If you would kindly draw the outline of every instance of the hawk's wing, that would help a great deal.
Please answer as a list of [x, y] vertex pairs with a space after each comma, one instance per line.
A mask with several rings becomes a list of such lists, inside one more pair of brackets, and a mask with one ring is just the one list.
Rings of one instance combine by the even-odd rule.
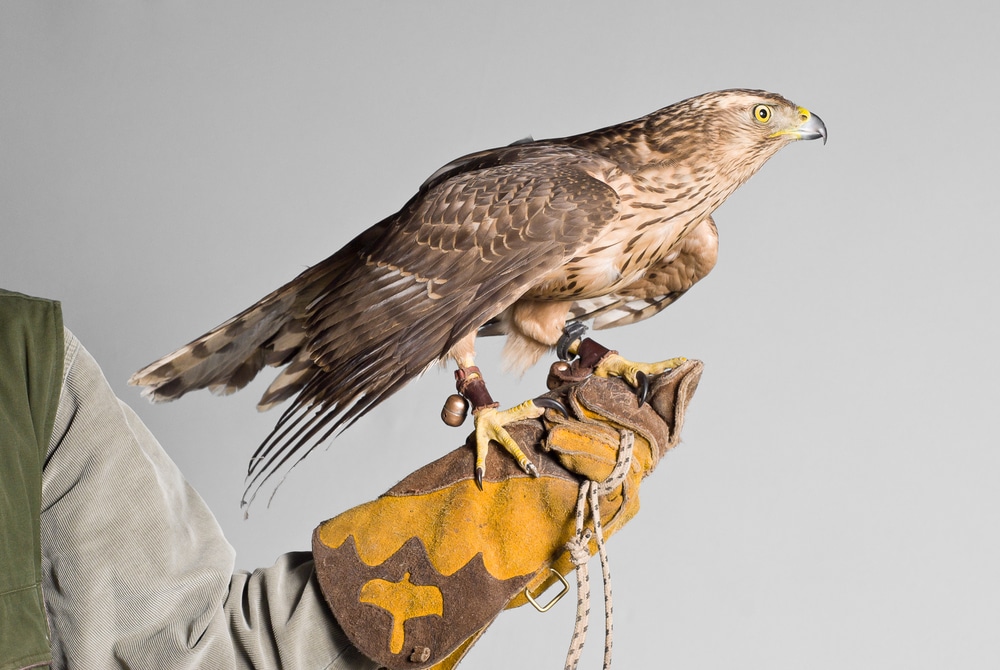
[[563, 265], [617, 217], [618, 193], [586, 170], [603, 167], [593, 155], [578, 149], [540, 144], [518, 146], [478, 154], [438, 175], [393, 218], [363, 252], [358, 263], [329, 281], [311, 300], [303, 323], [306, 341], [261, 401], [265, 407], [295, 395], [293, 402], [251, 460], [250, 474], [261, 482], [307, 444], [303, 457], [338, 428], [347, 426], [448, 353], [457, 342], [512, 304], [541, 277]]
[[676, 252], [650, 268], [642, 278], [615, 292], [598, 298], [576, 301], [570, 309], [570, 318], [575, 321], [593, 320], [593, 327], [598, 330], [635, 323], [654, 315], [676, 301], [698, 281], [708, 274], [715, 265], [718, 247], [718, 232], [713, 220], [709, 217], [684, 237], [677, 245]]

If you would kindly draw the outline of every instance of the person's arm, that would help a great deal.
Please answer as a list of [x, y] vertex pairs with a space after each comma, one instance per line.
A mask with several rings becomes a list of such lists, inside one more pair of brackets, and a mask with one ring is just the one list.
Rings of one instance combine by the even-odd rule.
[[114, 395], [96, 362], [73, 335], [66, 331], [64, 385], [42, 478], [41, 534], [43, 558], [43, 592], [51, 630], [54, 667], [99, 669], [127, 667], [186, 668], [301, 668], [364, 669], [377, 667], [352, 647], [333, 618], [318, 587], [310, 553], [285, 554], [270, 568], [234, 574], [234, 553], [210, 511], [136, 415]]

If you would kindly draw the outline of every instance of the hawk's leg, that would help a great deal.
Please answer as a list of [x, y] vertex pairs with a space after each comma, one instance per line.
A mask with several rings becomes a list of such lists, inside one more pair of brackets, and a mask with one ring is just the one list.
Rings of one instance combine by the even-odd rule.
[[504, 410], [498, 410], [498, 403], [494, 402], [487, 389], [480, 370], [476, 366], [460, 367], [456, 372], [456, 386], [460, 394], [467, 399], [472, 406], [475, 423], [476, 449], [475, 480], [479, 489], [483, 490], [483, 478], [485, 474], [485, 464], [490, 442], [495, 442], [504, 448], [527, 474], [536, 478], [539, 474], [537, 468], [526, 456], [503, 426], [520, 420], [538, 418], [548, 407], [567, 415], [565, 408], [557, 402], [547, 398], [529, 400], [514, 407]]
[[590, 338], [582, 338], [587, 329], [581, 324], [575, 323], [567, 326], [562, 337], [557, 345], [557, 352], [564, 361], [574, 357], [578, 357], [574, 364], [580, 371], [590, 371], [595, 375], [601, 377], [621, 377], [635, 389], [640, 407], [645, 403], [649, 387], [648, 376], [660, 374], [679, 366], [688, 359], [680, 357], [652, 363], [633, 362], [619, 355], [617, 351], [610, 350]]

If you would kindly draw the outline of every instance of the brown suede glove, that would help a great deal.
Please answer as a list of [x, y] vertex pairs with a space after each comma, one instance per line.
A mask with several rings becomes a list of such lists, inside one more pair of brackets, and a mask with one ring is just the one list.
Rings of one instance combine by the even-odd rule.
[[[651, 378], [648, 402], [639, 408], [634, 391], [622, 380], [593, 377], [556, 387], [546, 395], [565, 404], [571, 418], [549, 409], [543, 418], [511, 424], [506, 428], [539, 470], [539, 478], [528, 477], [502, 450], [495, 448], [489, 452], [483, 492], [474, 483], [474, 440], [411, 474], [385, 494], [321, 524], [313, 534], [313, 551], [319, 582], [332, 611], [354, 645], [366, 655], [390, 669], [453, 668], [501, 610], [528, 602], [527, 593], [535, 594], [575, 568], [566, 545], [577, 535], [578, 505], [584, 483], [609, 481], [599, 491], [599, 515], [605, 539], [625, 524], [639, 509], [638, 487], [642, 479], [652, 471], [663, 454], [679, 442], [686, 407], [700, 380], [702, 362], [688, 361], [673, 371]], [[594, 554], [598, 548], [587, 531], [582, 545]]]

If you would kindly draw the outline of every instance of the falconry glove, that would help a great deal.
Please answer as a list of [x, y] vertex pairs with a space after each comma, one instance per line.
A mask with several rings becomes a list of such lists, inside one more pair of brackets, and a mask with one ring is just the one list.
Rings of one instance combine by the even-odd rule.
[[[491, 452], [481, 492], [473, 478], [474, 436], [467, 444], [408, 476], [384, 495], [324, 522], [313, 533], [313, 551], [319, 583], [334, 615], [354, 645], [373, 660], [392, 670], [433, 668], [437, 670], [453, 669], [501, 610], [530, 603], [544, 610], [535, 597], [576, 569], [581, 610], [566, 666], [575, 666], [586, 627], [587, 561], [594, 553], [601, 553], [608, 606], [610, 597], [604, 541], [639, 511], [639, 485], [669, 449], [678, 444], [686, 407], [699, 382], [703, 364], [689, 360], [672, 371], [651, 377], [646, 402], [640, 406], [635, 391], [620, 378], [589, 377], [564, 383], [565, 366], [553, 365], [548, 395], [567, 407], [568, 417], [550, 409], [542, 417], [509, 424], [508, 430], [539, 470], [537, 479], [529, 476], [503, 453]], [[605, 663], [610, 662], [610, 621], [607, 617]]]

